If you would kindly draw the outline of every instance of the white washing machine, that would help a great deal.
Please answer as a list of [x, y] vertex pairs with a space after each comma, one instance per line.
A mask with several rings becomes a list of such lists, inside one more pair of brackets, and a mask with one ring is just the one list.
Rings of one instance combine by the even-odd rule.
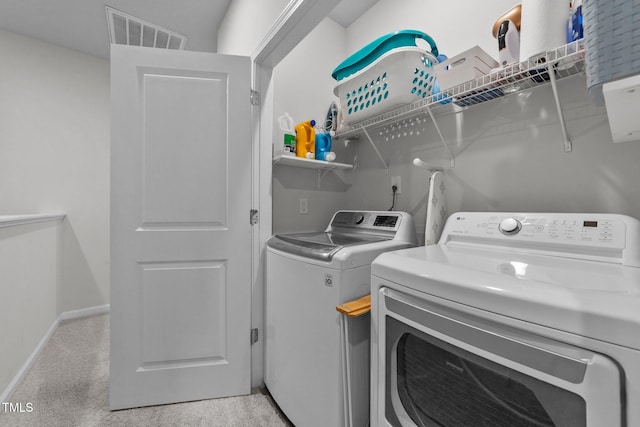
[[[370, 290], [370, 266], [375, 257], [383, 252], [417, 245], [412, 216], [403, 212], [337, 211], [324, 232], [276, 235], [267, 241], [266, 284], [265, 383], [274, 399], [290, 420], [298, 427], [340, 427], [345, 425], [346, 416], [343, 401], [342, 349], [340, 321], [336, 306], [369, 294]], [[349, 344], [352, 356], [351, 383], [357, 387], [352, 390], [353, 427], [367, 426], [369, 419], [369, 315], [350, 320]]]
[[438, 244], [383, 254], [372, 264], [372, 383], [378, 388], [372, 391], [372, 426], [538, 426], [639, 427], [640, 423], [640, 222], [628, 216], [601, 214], [487, 213], [458, 213], [450, 216]]

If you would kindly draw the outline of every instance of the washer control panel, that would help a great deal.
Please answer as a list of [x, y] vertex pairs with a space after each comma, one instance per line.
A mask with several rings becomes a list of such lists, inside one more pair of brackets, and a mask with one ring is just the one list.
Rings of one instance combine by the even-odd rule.
[[334, 216], [331, 223], [332, 226], [355, 228], [378, 228], [386, 230], [397, 230], [397, 229], [402, 221], [403, 213], [401, 212], [382, 212], [338, 211]]
[[330, 223], [325, 232], [336, 232], [349, 233], [370, 234], [378, 236], [383, 236], [395, 240], [400, 240], [417, 244], [417, 240], [415, 236], [415, 227], [412, 216], [408, 213], [399, 211], [362, 211], [342, 210], [335, 213]]

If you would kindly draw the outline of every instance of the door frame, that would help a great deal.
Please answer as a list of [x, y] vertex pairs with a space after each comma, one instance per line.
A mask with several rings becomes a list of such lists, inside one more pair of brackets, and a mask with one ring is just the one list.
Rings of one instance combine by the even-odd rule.
[[264, 382], [264, 301], [266, 242], [272, 235], [272, 145], [274, 118], [273, 68], [337, 6], [342, 0], [291, 0], [283, 10], [252, 55], [252, 89], [260, 94], [260, 104], [252, 109], [252, 203], [259, 211], [259, 222], [252, 230], [252, 292], [251, 301], [252, 311], [251, 328], [257, 328], [259, 332], [258, 340], [251, 348], [251, 381], [254, 388], [263, 386]]

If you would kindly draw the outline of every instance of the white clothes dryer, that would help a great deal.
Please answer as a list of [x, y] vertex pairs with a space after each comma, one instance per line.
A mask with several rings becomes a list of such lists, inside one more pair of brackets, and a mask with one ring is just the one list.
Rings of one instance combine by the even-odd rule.
[[457, 213], [449, 217], [438, 244], [381, 254], [372, 265], [372, 390], [372, 426], [535, 426], [640, 427], [640, 224], [636, 219], [620, 215], [596, 214], [492, 213]]
[[[417, 244], [413, 219], [409, 213], [392, 211], [376, 212], [375, 211], [337, 211], [324, 232], [275, 235], [267, 243], [266, 281], [265, 382], [269, 391], [281, 409], [297, 427], [340, 427], [345, 425], [346, 416], [343, 401], [342, 348], [339, 314], [335, 306], [370, 294], [370, 266], [375, 257], [386, 251], [410, 247]], [[370, 327], [369, 316], [353, 319], [349, 333], [350, 351], [353, 356], [350, 382], [357, 387], [352, 392], [352, 413], [350, 420], [354, 427], [366, 427], [369, 421], [369, 375]]]

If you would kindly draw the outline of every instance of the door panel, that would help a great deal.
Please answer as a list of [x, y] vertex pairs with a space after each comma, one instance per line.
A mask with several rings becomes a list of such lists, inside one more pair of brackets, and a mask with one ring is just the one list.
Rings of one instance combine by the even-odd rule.
[[[226, 227], [227, 209], [226, 197], [227, 191], [227, 146], [218, 142], [226, 141], [227, 100], [227, 83], [226, 75], [212, 74], [208, 76], [172, 76], [148, 74], [143, 75], [144, 165], [144, 225], [170, 224], [174, 227], [188, 227], [192, 225]], [[205, 193], [190, 191], [195, 182], [208, 187], [212, 190]]]
[[250, 383], [251, 227], [249, 223], [251, 193], [250, 90], [250, 58], [112, 45], [111, 59], [112, 69], [111, 329], [110, 406], [114, 409], [219, 397], [250, 393]]
[[154, 264], [143, 266], [142, 287], [142, 351], [142, 368], [150, 367], [160, 363], [169, 366], [188, 366], [194, 361], [201, 365], [207, 363], [215, 364], [227, 362], [225, 344], [227, 339], [226, 333], [225, 280], [225, 263], [204, 263]]

